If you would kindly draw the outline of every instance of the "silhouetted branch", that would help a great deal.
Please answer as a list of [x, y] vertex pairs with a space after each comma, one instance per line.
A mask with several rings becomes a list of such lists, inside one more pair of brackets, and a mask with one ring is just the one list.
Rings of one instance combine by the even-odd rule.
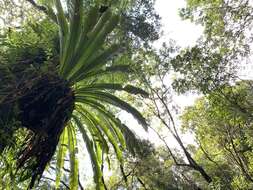
[[[61, 184], [65, 186], [68, 190], [70, 190], [69, 186], [63, 181], [60, 181]], [[55, 180], [51, 178], [43, 176], [41, 177], [44, 179], [49, 180], [55, 182]]]

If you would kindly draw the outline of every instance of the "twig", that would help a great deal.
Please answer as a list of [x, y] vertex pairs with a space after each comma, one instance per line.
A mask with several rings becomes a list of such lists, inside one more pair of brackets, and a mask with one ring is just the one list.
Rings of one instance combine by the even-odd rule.
[[[68, 190], [70, 190], [69, 186], [63, 181], [60, 181], [61, 184], [65, 186]], [[43, 176], [41, 177], [44, 179], [49, 180], [55, 182], [55, 180], [51, 178]]]

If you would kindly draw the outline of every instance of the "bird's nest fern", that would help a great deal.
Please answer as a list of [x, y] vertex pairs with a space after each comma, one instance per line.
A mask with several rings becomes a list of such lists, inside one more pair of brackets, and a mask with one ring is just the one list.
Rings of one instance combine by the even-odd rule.
[[31, 170], [32, 181], [30, 182], [32, 187], [37, 177], [40, 177], [54, 154], [61, 134], [64, 128], [71, 117], [72, 112], [74, 108], [74, 94], [68, 82], [55, 75], [46, 74], [27, 81], [20, 87], [19, 92], [21, 95], [18, 99], [18, 105], [20, 112], [18, 116], [20, 123], [21, 121], [22, 126], [30, 130], [26, 143], [23, 149], [19, 154], [17, 168], [23, 167]]
[[[108, 8], [102, 14], [97, 7], [92, 7], [88, 12], [84, 11], [83, 0], [68, 0], [68, 16], [65, 14], [60, 0], [55, 0], [55, 7], [47, 7], [47, 13], [52, 20], [59, 25], [59, 39], [60, 43], [59, 62], [52, 73], [49, 69], [45, 72], [39, 71], [35, 73], [28, 70], [20, 78], [20, 73], [16, 73], [17, 78], [12, 79], [11, 69], [4, 67], [1, 71], [5, 74], [0, 76], [8, 76], [6, 82], [0, 83], [5, 90], [0, 90], [0, 120], [6, 121], [6, 126], [10, 126], [10, 121], [14, 120], [18, 123], [12, 127], [6, 127], [3, 133], [8, 135], [15, 141], [15, 131], [24, 129], [27, 135], [23, 139], [23, 143], [17, 152], [17, 171], [22, 175], [32, 179], [28, 188], [32, 188], [39, 179], [56, 151], [57, 151], [56, 172], [56, 188], [59, 187], [59, 182], [61, 178], [61, 171], [66, 153], [65, 147], [68, 148], [70, 163], [70, 183], [71, 189], [78, 189], [78, 171], [76, 157], [77, 142], [76, 131], [81, 134], [91, 160], [94, 173], [94, 180], [98, 190], [104, 189], [103, 184], [102, 166], [104, 161], [104, 154], [109, 154], [109, 147], [113, 148], [118, 160], [123, 164], [123, 152], [126, 147], [133, 152], [137, 146], [137, 139], [132, 131], [117, 118], [107, 107], [113, 106], [131, 113], [147, 130], [147, 125], [145, 119], [136, 109], [126, 102], [115, 96], [112, 92], [117, 91], [124, 91], [131, 94], [147, 96], [146, 92], [131, 85], [109, 80], [97, 80], [110, 75], [130, 73], [130, 66], [122, 63], [113, 65], [111, 61], [114, 55], [118, 53], [120, 46], [116, 44], [104, 44], [107, 37], [117, 25], [121, 16]], [[0, 151], [12, 146], [2, 139], [0, 130]], [[9, 109], [8, 114], [5, 110]]]

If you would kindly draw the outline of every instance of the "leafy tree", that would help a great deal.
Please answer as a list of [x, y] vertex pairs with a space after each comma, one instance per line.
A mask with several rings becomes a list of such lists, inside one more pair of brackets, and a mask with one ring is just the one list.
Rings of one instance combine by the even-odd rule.
[[146, 46], [150, 44], [149, 43], [159, 39], [160, 33], [160, 19], [159, 15], [155, 12], [154, 7], [155, 0], [137, 0], [135, 1], [131, 1], [131, 5], [126, 12], [123, 17], [121, 25], [123, 33], [123, 39], [124, 41], [129, 40], [132, 42], [133, 47], [137, 48], [142, 44]]
[[205, 44], [200, 44], [196, 46], [188, 49], [186, 49], [181, 51], [170, 63], [173, 69], [177, 74], [174, 80], [172, 85], [175, 90], [179, 93], [184, 93], [190, 90], [201, 92], [205, 94], [217, 89], [220, 86], [228, 84], [232, 80], [236, 79], [235, 68], [231, 60], [231, 56], [219, 50], [215, 51], [209, 46]]
[[124, 177], [119, 177], [119, 171], [115, 169], [115, 173], [108, 177], [106, 181], [108, 189], [116, 190], [121, 188], [136, 189], [155, 189], [159, 190], [172, 189], [197, 189], [197, 185], [190, 182], [189, 178], [185, 174], [184, 176], [184, 171], [179, 168], [174, 167], [173, 160], [167, 150], [163, 147], [154, 147], [154, 145], [145, 140], [141, 142], [142, 147], [141, 151], [138, 151], [135, 157], [128, 153], [125, 154], [126, 160], [124, 167]]
[[[151, 49], [144, 49], [135, 56], [134, 60], [140, 64], [132, 67], [135, 69], [138, 80], [139, 85], [140, 85], [149, 92], [149, 96], [147, 99], [138, 101], [135, 98], [134, 101], [138, 106], [143, 106], [144, 111], [145, 109], [146, 118], [149, 118], [149, 122], [155, 126], [150, 125], [149, 128], [157, 134], [160, 139], [165, 145], [169, 154], [170, 154], [173, 159], [174, 163], [176, 167], [186, 167], [196, 171], [196, 172], [200, 173], [207, 183], [211, 183], [212, 179], [202, 166], [194, 159], [191, 153], [183, 142], [182, 137], [178, 130], [179, 126], [175, 119], [177, 115], [178, 111], [177, 106], [173, 102], [173, 94], [174, 92], [171, 86], [171, 79], [170, 79], [172, 75], [171, 68], [169, 65], [173, 59], [173, 55], [177, 50], [173, 43], [168, 47], [166, 45], [158, 52]], [[176, 152], [171, 149], [169, 142], [165, 135], [169, 135], [176, 141], [179, 148], [183, 155], [187, 159], [183, 160], [178, 158]], [[156, 127], [160, 127], [163, 129], [159, 132]]]
[[232, 81], [238, 80], [238, 67], [243, 60], [250, 54], [251, 50], [250, 45], [252, 41], [251, 32], [253, 9], [251, 1], [245, 0], [240, 1], [232, 0], [225, 1], [221, 0], [215, 1], [204, 1], [187, 0], [187, 6], [181, 10], [181, 16], [185, 19], [189, 19], [194, 22], [202, 25], [204, 29], [204, 36], [199, 40], [197, 45], [182, 51], [172, 62], [173, 69], [180, 74], [173, 84], [174, 88], [179, 92], [185, 92], [189, 90], [197, 90], [205, 94], [210, 92], [215, 89]]
[[[181, 16], [185, 19], [189, 19], [195, 23], [200, 24], [204, 26], [204, 32], [206, 40], [212, 43], [217, 46], [220, 45], [227, 48], [231, 50], [240, 47], [244, 47], [247, 53], [247, 48], [251, 40], [251, 35], [247, 34], [248, 30], [252, 25], [253, 11], [252, 2], [245, 0], [238, 1], [234, 0], [221, 0], [213, 1], [203, 0], [199, 1], [193, 0], [187, 0], [187, 4], [185, 8], [181, 9]], [[239, 49], [236, 50], [239, 51]]]
[[214, 92], [204, 98], [199, 99], [194, 106], [187, 108], [182, 117], [183, 125], [182, 124], [184, 130], [191, 130], [196, 136], [198, 147], [195, 153], [195, 157], [212, 176], [214, 180], [213, 185], [223, 189], [252, 189], [252, 134], [251, 130], [252, 124], [252, 82], [248, 81], [244, 81], [232, 86], [225, 86], [218, 91], [220, 92]]

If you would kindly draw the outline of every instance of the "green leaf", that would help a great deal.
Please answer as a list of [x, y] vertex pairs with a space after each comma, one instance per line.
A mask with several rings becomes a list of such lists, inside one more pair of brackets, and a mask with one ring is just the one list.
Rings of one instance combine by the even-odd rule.
[[107, 75], [112, 74], [116, 75], [118, 73], [123, 74], [127, 73], [131, 73], [131, 70], [129, 65], [116, 65], [114, 66], [106, 67], [102, 69], [96, 69], [98, 70], [88, 72], [86, 75], [81, 75], [78, 80], [80, 81], [83, 80], [91, 78], [94, 78], [100, 76], [100, 77], [103, 76]]
[[[67, 20], [64, 14], [64, 13], [61, 2], [59, 1], [61, 0], [55, 0], [55, 3], [57, 11], [56, 18], [57, 16], [57, 21], [59, 25], [60, 29], [59, 31], [60, 39], [60, 54], [61, 60], [63, 57], [63, 55], [66, 39], [69, 32], [69, 29]], [[62, 63], [62, 59], [61, 61]]]
[[78, 188], [78, 161], [76, 156], [77, 152], [77, 147], [75, 131], [73, 130], [75, 130], [72, 124], [71, 124], [67, 127], [68, 137], [68, 147], [70, 159], [70, 188], [74, 190], [77, 190]]
[[132, 155], [135, 155], [141, 148], [138, 138], [137, 138], [135, 133], [129, 129], [126, 125], [122, 124], [123, 125], [119, 125], [117, 126], [121, 128], [120, 129], [124, 135], [125, 142], [127, 147], [126, 148], [130, 151]]
[[73, 115], [73, 119], [74, 121], [81, 133], [85, 142], [87, 149], [89, 153], [90, 159], [93, 167], [94, 176], [94, 180], [96, 184], [96, 189], [99, 190], [104, 190], [104, 187], [102, 181], [102, 172], [100, 168], [100, 167], [96, 154], [94, 150], [94, 144], [87, 134], [87, 132], [85, 129], [85, 128], [77, 116]]
[[102, 117], [99, 117], [99, 114], [90, 114], [90, 112], [83, 110], [82, 110], [85, 115], [92, 121], [95, 126], [99, 126], [100, 128], [106, 136], [113, 147], [119, 161], [122, 162], [123, 162], [122, 152], [121, 151], [118, 144], [117, 140], [117, 136], [114, 135], [110, 130], [111, 126], [107, 124], [110, 124], [108, 123], [107, 123], [107, 119]]
[[140, 114], [141, 113], [129, 104], [113, 95], [105, 92], [98, 91], [94, 92], [95, 91], [89, 92], [88, 91], [84, 93], [78, 91], [78, 88], [76, 91], [76, 101], [78, 102], [82, 100], [82, 98], [89, 97], [94, 99], [97, 100], [109, 103], [110, 104], [120, 108], [128, 112], [134, 116], [137, 120], [142, 125], [145, 130], [148, 130], [147, 124], [145, 118]]
[[[136, 136], [132, 131], [117, 118], [110, 112], [105, 109], [102, 104], [89, 100], [88, 100], [84, 103], [88, 104], [97, 110], [107, 118], [111, 120], [112, 124], [111, 126], [117, 135], [118, 138], [123, 148], [125, 148], [126, 147], [134, 156], [135, 154], [135, 153], [141, 149], [138, 138]], [[123, 132], [124, 138], [122, 135]]]
[[[110, 16], [109, 10], [107, 14], [107, 11], [100, 19], [98, 23], [95, 27], [94, 31], [88, 37], [91, 42], [90, 42], [80, 58], [73, 66], [71, 72], [67, 77], [67, 79], [71, 78], [83, 65], [92, 55], [100, 49], [106, 37], [115, 27], [118, 23], [119, 19], [120, 18], [116, 15]], [[103, 22], [107, 20], [106, 19], [109, 19], [108, 21], [107, 22]], [[103, 26], [103, 28], [101, 28], [99, 27]], [[110, 19], [108, 17], [109, 17], [111, 16], [111, 18]], [[98, 28], [101, 30], [96, 29]]]
[[[108, 128], [113, 131], [116, 135], [116, 137], [119, 141], [124, 149], [125, 146], [125, 142], [124, 138], [118, 128], [118, 125], [122, 124], [118, 122], [120, 120], [116, 120], [114, 115], [108, 111], [106, 109], [103, 105], [99, 103], [89, 99], [84, 100], [83, 98], [82, 102], [86, 105], [85, 107], [89, 106], [93, 109], [97, 111], [105, 117], [109, 123], [107, 123]], [[86, 111], [82, 110], [82, 111], [86, 112], [90, 112], [88, 110]], [[80, 114], [83, 114], [83, 112], [80, 112]], [[110, 123], [109, 121], [110, 119]], [[106, 151], [105, 153], [107, 153]], [[97, 128], [97, 125], [96, 126]]]
[[101, 130], [97, 124], [98, 123], [95, 123], [85, 114], [90, 111], [89, 110], [85, 110], [82, 106], [78, 106], [77, 110], [75, 111], [79, 114], [80, 114], [81, 121], [85, 123], [88, 129], [92, 136], [98, 140], [103, 148], [103, 150], [106, 152], [104, 153], [109, 153], [109, 147], [106, 141], [106, 140], [103, 135]]
[[94, 69], [99, 68], [106, 64], [109, 59], [114, 56], [114, 53], [118, 50], [119, 46], [117, 45], [112, 45], [111, 47], [97, 54], [99, 55], [94, 54], [96, 55], [92, 57], [91, 58], [91, 59], [84, 63], [83, 62], [83, 66], [68, 80], [73, 83], [74, 83], [78, 82], [82, 80], [82, 76], [84, 76], [89, 72]]
[[[64, 49], [62, 57], [62, 61], [60, 71], [61, 74], [63, 72], [61, 72], [66, 66], [66, 65], [70, 66], [72, 60], [75, 54], [76, 45], [77, 46], [79, 45], [78, 40], [82, 34], [82, 18], [83, 8], [83, 4], [81, 0], [71, 0], [72, 3], [71, 7], [73, 7], [71, 11], [72, 12], [70, 15], [70, 30]], [[64, 71], [63, 74], [64, 76]]]
[[137, 95], [139, 94], [145, 97], [148, 97], [148, 93], [145, 91], [139, 88], [135, 87], [131, 85], [122, 86], [124, 85], [117, 83], [94, 83], [96, 84], [89, 85], [78, 89], [78, 91], [83, 92], [87, 91], [86, 90], [90, 91], [94, 89], [95, 90], [103, 89], [116, 90], [120, 90], [125, 91], [131, 94]]
[[60, 138], [60, 140], [58, 144], [58, 149], [56, 159], [56, 177], [55, 188], [58, 189], [60, 184], [62, 168], [64, 165], [64, 160], [67, 150], [66, 146], [65, 146], [67, 143], [68, 134], [67, 133], [67, 129], [65, 128]]

